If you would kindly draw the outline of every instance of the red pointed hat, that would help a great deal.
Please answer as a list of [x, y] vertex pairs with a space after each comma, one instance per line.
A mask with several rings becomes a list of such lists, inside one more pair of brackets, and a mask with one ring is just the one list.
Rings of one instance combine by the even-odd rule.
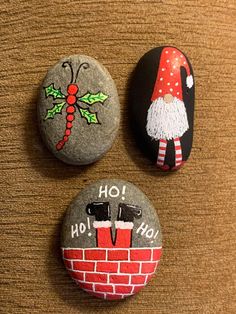
[[157, 77], [154, 88], [151, 100], [153, 101], [160, 97], [162, 97], [166, 94], [170, 94], [180, 100], [183, 100], [181, 76], [180, 67], [184, 67], [186, 69], [187, 75], [186, 83], [188, 88], [191, 88], [193, 85], [193, 78], [190, 72], [190, 68], [187, 60], [185, 56], [177, 48], [171, 47], [166, 47], [162, 50], [161, 54]]

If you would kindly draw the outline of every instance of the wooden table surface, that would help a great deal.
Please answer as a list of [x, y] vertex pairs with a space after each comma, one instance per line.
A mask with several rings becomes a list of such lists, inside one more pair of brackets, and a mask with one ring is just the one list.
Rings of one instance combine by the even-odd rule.
[[[79, 1], [37, 0], [0, 1], [1, 45], [0, 54], [1, 66], [0, 92], [1, 140], [0, 156], [1, 164], [1, 231], [0, 235], [1, 251], [1, 313], [108, 313], [142, 313], [236, 313], [235, 265], [236, 251], [235, 229], [236, 147], [235, 135], [236, 61], [236, 2], [231, 0], [165, 1], [83, 0]], [[121, 302], [107, 302], [90, 297], [75, 286], [67, 274], [61, 260], [59, 248], [59, 232], [64, 212], [71, 199], [86, 185], [99, 178], [114, 178], [130, 180], [144, 191], [156, 207], [162, 227], [164, 244], [164, 254], [156, 277], [140, 294]], [[112, 148], [102, 160], [93, 165], [84, 167], [67, 166], [54, 158], [47, 150], [41, 141], [37, 128], [36, 113], [36, 103], [39, 86], [48, 68], [64, 56], [79, 53], [86, 54], [96, 58], [107, 67], [116, 82], [121, 103], [122, 119], [117, 139]], [[164, 175], [156, 172], [154, 167], [139, 151], [129, 130], [127, 93], [130, 75], [140, 57], [151, 48], [163, 45], [174, 45], [183, 50], [191, 59], [196, 79], [196, 101], [194, 142], [191, 156], [185, 167], [176, 174]]]

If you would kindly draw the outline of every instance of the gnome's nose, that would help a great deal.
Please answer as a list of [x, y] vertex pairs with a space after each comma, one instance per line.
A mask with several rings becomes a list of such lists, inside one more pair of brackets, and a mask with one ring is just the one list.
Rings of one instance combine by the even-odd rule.
[[170, 94], [165, 94], [163, 98], [164, 98], [165, 103], [171, 103], [172, 102], [174, 97]]

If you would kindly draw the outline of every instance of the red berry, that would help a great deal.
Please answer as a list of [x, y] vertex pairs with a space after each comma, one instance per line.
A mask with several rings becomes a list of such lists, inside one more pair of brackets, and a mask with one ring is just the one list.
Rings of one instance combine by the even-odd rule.
[[64, 141], [59, 141], [56, 146], [57, 150], [61, 150], [64, 145]]
[[71, 122], [67, 122], [66, 127], [67, 129], [71, 129], [73, 125], [72, 124]]
[[72, 105], [76, 103], [76, 96], [72, 95], [68, 95], [66, 99], [67, 103], [70, 105]]
[[66, 120], [70, 122], [74, 120], [74, 115], [73, 114], [68, 114], [70, 115], [67, 115], [66, 119], [68, 119]]
[[67, 90], [68, 94], [72, 95], [76, 95], [76, 94], [78, 91], [78, 86], [75, 84], [72, 84], [68, 85], [68, 86]]
[[65, 135], [69, 136], [71, 134], [71, 130], [70, 129], [66, 129], [65, 134]]
[[66, 108], [66, 112], [69, 113], [74, 113], [75, 112], [75, 108], [72, 104], [71, 106], [69, 106]]

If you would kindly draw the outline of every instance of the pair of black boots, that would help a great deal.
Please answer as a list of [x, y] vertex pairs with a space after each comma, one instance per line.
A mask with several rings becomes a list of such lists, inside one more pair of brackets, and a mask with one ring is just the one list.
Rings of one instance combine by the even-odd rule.
[[[110, 206], [109, 202], [95, 202], [88, 204], [86, 208], [86, 214], [95, 216], [95, 220], [98, 221], [110, 221], [111, 217]], [[117, 221], [129, 222], [133, 222], [134, 218], [138, 219], [142, 217], [142, 210], [139, 206], [122, 203], [119, 203], [118, 208], [118, 212]]]

